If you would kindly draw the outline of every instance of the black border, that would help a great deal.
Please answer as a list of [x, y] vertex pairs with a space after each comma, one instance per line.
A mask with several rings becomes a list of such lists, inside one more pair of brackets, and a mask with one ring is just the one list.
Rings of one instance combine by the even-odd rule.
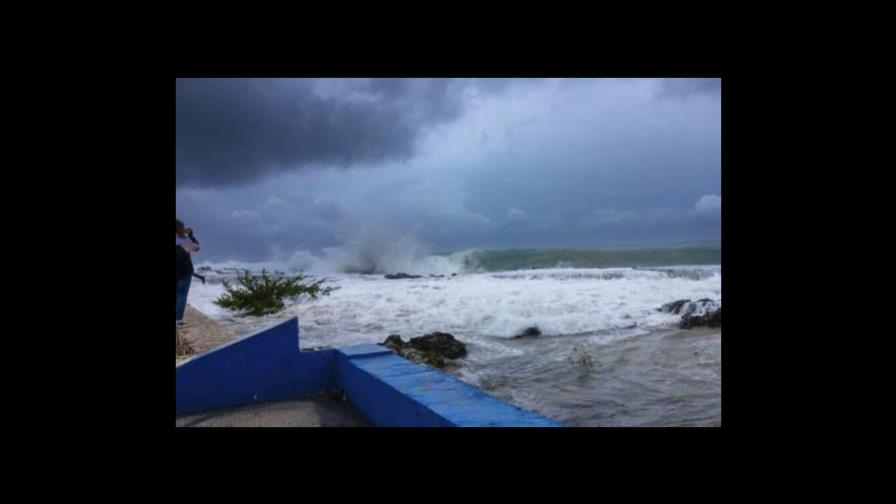
[[[721, 428], [605, 428], [546, 430], [531, 429], [454, 431], [450, 430], [362, 429], [358, 430], [328, 429], [234, 429], [216, 430], [176, 429], [176, 444], [201, 442], [204, 448], [245, 438], [247, 444], [291, 438], [301, 442], [374, 441], [421, 443], [417, 436], [473, 436], [474, 443], [499, 444], [510, 448], [522, 442], [574, 449], [579, 442], [609, 443], [617, 440], [621, 446], [639, 439], [650, 445], [664, 438], [706, 441], [713, 445], [729, 432], [749, 429], [753, 419], [764, 413], [749, 404], [745, 362], [750, 361], [745, 342], [752, 338], [744, 324], [748, 309], [743, 303], [751, 297], [746, 281], [751, 276], [742, 258], [751, 256], [751, 248], [758, 246], [744, 209], [751, 189], [744, 174], [749, 167], [740, 146], [751, 143], [745, 136], [746, 111], [751, 108], [742, 91], [750, 86], [742, 74], [723, 64], [600, 64], [599, 58], [587, 63], [515, 61], [496, 65], [493, 61], [415, 62], [411, 64], [384, 63], [380, 61], [278, 63], [246, 65], [200, 62], [185, 59], [174, 64], [173, 77], [188, 76], [454, 76], [551, 77], [722, 77], [722, 189], [725, 196], [722, 219], [723, 267], [725, 274], [722, 293], [726, 300], [726, 338], [723, 344], [723, 419]], [[160, 277], [168, 276], [158, 259], [162, 251], [157, 239], [147, 241], [155, 246], [145, 247], [147, 230], [160, 235], [163, 207], [171, 208], [173, 201], [170, 139], [173, 135], [172, 74], [161, 72], [125, 84], [123, 95], [114, 99], [140, 102], [128, 111], [139, 116], [123, 134], [132, 138], [152, 139], [139, 143], [143, 147], [132, 168], [112, 167], [115, 190], [128, 189], [124, 199], [132, 203], [127, 213], [111, 211], [101, 203], [97, 214], [109, 217], [105, 220], [118, 228], [132, 230], [138, 225], [137, 240], [129, 240], [130, 246], [119, 254], [122, 270], [137, 268], [140, 276], [122, 296], [127, 298], [121, 313], [110, 315], [129, 331], [119, 337], [132, 340], [126, 365], [131, 379], [113, 384], [119, 388], [113, 393], [141, 413], [129, 416], [129, 421], [145, 422], [154, 431], [170, 428], [171, 386], [161, 387], [164, 382], [158, 362], [162, 362], [161, 318], [151, 314], [163, 312]], [[109, 359], [120, 359], [124, 349], [116, 347]], [[121, 153], [123, 159], [135, 159], [133, 152]], [[432, 439], [453, 444], [459, 440]], [[135, 307], [143, 307], [138, 315], [134, 315]], [[136, 376], [139, 386], [130, 380]]]

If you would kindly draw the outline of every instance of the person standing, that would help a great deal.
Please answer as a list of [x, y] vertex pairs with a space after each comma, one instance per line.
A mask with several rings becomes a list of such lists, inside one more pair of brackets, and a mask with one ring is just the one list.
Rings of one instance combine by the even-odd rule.
[[191, 254], [199, 250], [199, 244], [193, 235], [193, 230], [184, 226], [183, 222], [176, 218], [176, 327], [180, 328], [184, 326], [183, 318], [186, 306], [188, 294], [194, 269], [192, 263]]

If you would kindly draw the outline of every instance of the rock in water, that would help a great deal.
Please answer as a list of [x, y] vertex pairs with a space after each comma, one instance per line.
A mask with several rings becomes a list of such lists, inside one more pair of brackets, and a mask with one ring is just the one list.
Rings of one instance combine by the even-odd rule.
[[408, 274], [401, 272], [403, 273], [391, 274], [387, 274], [383, 276], [387, 279], [408, 279], [421, 278], [421, 276], [419, 275], [412, 275]]
[[423, 363], [429, 365], [442, 369], [446, 368], [446, 362], [443, 357], [434, 352], [421, 351], [413, 348], [406, 348], [401, 355], [406, 358], [415, 362]]
[[664, 312], [678, 314], [681, 310], [684, 305], [690, 303], [690, 299], [682, 299], [670, 303], [664, 304], [660, 309], [661, 312]]
[[435, 332], [421, 337], [413, 338], [408, 342], [404, 342], [399, 335], [389, 335], [381, 345], [391, 349], [402, 357], [412, 361], [425, 364], [443, 369], [451, 365], [450, 359], [455, 359], [466, 355], [466, 349], [463, 343], [454, 339], [453, 335], [446, 333]]
[[707, 326], [708, 327], [721, 327], [721, 306], [720, 308], [702, 315], [684, 315], [680, 322], [680, 327], [683, 329], [689, 329], [695, 327]]
[[707, 298], [703, 298], [693, 302], [687, 299], [678, 300], [671, 303], [664, 304], [658, 311], [669, 313], [681, 314], [679, 326], [684, 329], [703, 326], [714, 327], [721, 327], [721, 302]]
[[465, 356], [467, 352], [465, 344], [457, 340], [449, 333], [434, 332], [423, 336], [410, 339], [409, 345], [414, 348], [426, 352], [433, 352], [446, 358], [453, 359]]
[[523, 331], [519, 334], [515, 335], [512, 339], [533, 338], [537, 337], [541, 335], [540, 329], [536, 326], [530, 326]]
[[688, 302], [681, 310], [682, 316], [697, 315], [706, 315], [719, 307], [719, 303], [707, 298], [706, 298], [693, 302]]
[[405, 347], [406, 343], [401, 339], [400, 335], [396, 335], [392, 334], [394, 335], [389, 335], [386, 339], [381, 345], [385, 346], [397, 352]]

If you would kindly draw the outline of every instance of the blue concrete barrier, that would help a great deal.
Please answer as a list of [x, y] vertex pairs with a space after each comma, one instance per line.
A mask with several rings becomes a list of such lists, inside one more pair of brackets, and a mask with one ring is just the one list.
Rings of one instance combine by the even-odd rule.
[[374, 424], [378, 426], [411, 427], [559, 427], [559, 423], [517, 407], [486, 394], [477, 388], [438, 370], [411, 362], [378, 345], [363, 345], [338, 349], [337, 375], [348, 401]]
[[284, 322], [191, 358], [176, 367], [176, 416], [211, 409], [284, 399], [335, 389], [344, 389], [348, 402], [373, 425], [401, 427], [559, 427], [559, 423], [495, 398], [464, 382], [435, 369], [408, 361], [381, 345], [361, 345], [311, 352], [300, 352], [298, 319], [292, 318]]
[[176, 416], [211, 409], [229, 407], [252, 403], [285, 399], [339, 388], [336, 379], [336, 350], [325, 350], [314, 352], [301, 352], [299, 346], [299, 331], [297, 318], [292, 318], [281, 323], [195, 356], [176, 366]]

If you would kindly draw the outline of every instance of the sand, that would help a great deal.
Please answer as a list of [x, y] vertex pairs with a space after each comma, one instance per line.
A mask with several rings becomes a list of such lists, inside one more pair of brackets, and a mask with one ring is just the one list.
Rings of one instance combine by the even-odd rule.
[[[194, 354], [204, 352], [238, 338], [236, 334], [203, 314], [191, 306], [187, 305], [184, 317], [184, 321], [188, 327], [176, 330], [187, 341], [194, 351]], [[176, 364], [191, 356], [189, 355], [176, 356]]]

